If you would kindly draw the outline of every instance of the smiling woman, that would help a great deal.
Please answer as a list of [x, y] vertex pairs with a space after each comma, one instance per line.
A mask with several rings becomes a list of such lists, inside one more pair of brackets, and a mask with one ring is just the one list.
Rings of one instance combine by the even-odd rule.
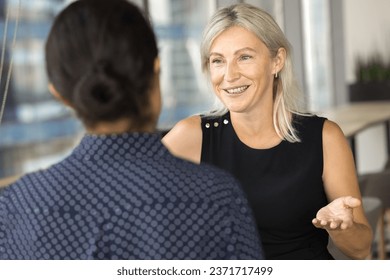
[[173, 154], [199, 163], [210, 163], [228, 171], [238, 179], [246, 192], [254, 212], [267, 259], [333, 259], [327, 248], [329, 236], [340, 250], [351, 258], [362, 259], [368, 256], [372, 239], [372, 232], [361, 205], [361, 195], [358, 186], [353, 158], [347, 141], [338, 125], [326, 119], [307, 113], [300, 108], [301, 94], [294, 77], [290, 45], [282, 31], [270, 15], [258, 8], [247, 4], [237, 4], [219, 10], [211, 18], [204, 32], [201, 48], [202, 66], [212, 85], [218, 104], [210, 113], [191, 117], [181, 121], [162, 139]]
[[[209, 68], [212, 85], [217, 96], [230, 112], [246, 112], [255, 111], [272, 116], [272, 112], [273, 96], [272, 92], [274, 80], [277, 74], [283, 67], [285, 59], [285, 50], [281, 47], [273, 57], [270, 52], [263, 42], [257, 39], [256, 35], [246, 29], [239, 26], [233, 26], [220, 34], [213, 42], [210, 49]], [[274, 136], [277, 138], [277, 129]]]

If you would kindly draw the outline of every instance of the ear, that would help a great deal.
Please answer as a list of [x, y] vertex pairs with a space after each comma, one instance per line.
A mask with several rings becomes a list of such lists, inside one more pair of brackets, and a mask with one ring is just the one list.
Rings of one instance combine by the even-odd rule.
[[286, 50], [283, 48], [279, 48], [276, 55], [274, 59], [274, 70], [273, 74], [279, 73], [283, 68], [285, 63], [286, 57]]
[[159, 115], [160, 115], [162, 103], [161, 97], [160, 82], [160, 60], [158, 56], [154, 61], [154, 77], [152, 82], [151, 91], [151, 108], [153, 112], [156, 119], [156, 123], [157, 123]]
[[48, 86], [49, 92], [58, 100], [65, 105], [69, 107], [72, 107], [71, 103], [60, 94], [56, 89], [52, 83], [49, 83]]
[[160, 58], [158, 57], [156, 57], [154, 61], [154, 72], [155, 74], [159, 74], [160, 72]]

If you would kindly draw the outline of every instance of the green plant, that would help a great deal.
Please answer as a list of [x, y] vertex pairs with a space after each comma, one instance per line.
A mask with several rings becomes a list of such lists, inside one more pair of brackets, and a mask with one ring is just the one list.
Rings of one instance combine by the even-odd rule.
[[366, 60], [361, 59], [363, 58], [357, 58], [356, 63], [356, 67], [355, 71], [356, 77], [358, 83], [366, 83], [376, 81], [390, 81], [390, 63], [385, 61], [378, 53]]

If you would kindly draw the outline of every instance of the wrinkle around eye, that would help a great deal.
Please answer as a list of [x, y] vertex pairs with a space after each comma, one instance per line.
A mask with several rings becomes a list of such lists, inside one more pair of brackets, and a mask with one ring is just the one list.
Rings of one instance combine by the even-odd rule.
[[219, 64], [223, 62], [224, 60], [222, 58], [218, 57], [213, 57], [215, 58], [210, 57], [209, 60], [211, 64]]
[[224, 64], [224, 62], [222, 61], [212, 61], [211, 60], [210, 65], [215, 68], [218, 67], [222, 67]]
[[253, 58], [253, 56], [249, 55], [242, 55], [242, 57], [241, 55], [239, 59], [243, 61], [249, 60]]

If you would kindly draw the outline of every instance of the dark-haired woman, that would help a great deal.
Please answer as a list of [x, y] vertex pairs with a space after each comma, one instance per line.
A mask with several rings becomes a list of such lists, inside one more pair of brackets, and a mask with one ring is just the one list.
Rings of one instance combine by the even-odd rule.
[[262, 259], [262, 251], [259, 238], [245, 197], [234, 179], [225, 173], [210, 166], [199, 166], [172, 156], [162, 144], [156, 127], [161, 105], [159, 83], [159, 64], [156, 40], [151, 27], [138, 8], [124, 0], [80, 0], [74, 2], [58, 15], [50, 32], [46, 45], [46, 63], [51, 92], [64, 103], [73, 108], [77, 115], [83, 122], [88, 132], [69, 157], [47, 169], [28, 174], [6, 188], [0, 196], [0, 259]]

